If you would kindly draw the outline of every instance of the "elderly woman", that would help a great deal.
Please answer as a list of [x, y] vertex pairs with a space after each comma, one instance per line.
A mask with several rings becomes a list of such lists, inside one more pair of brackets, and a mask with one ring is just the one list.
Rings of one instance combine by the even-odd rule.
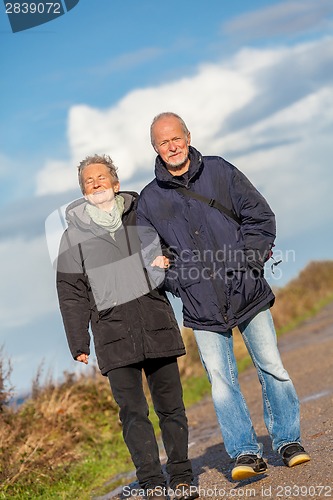
[[148, 417], [148, 407], [142, 384], [142, 371], [146, 376], [155, 410], [158, 416], [167, 457], [167, 471], [170, 477], [170, 486], [176, 493], [176, 498], [190, 500], [198, 496], [190, 486], [193, 478], [191, 466], [188, 456], [188, 430], [177, 361], [177, 357], [186, 353], [177, 323], [166, 295], [160, 288], [154, 288], [142, 263], [140, 243], [137, 235], [135, 210], [138, 194], [131, 192], [120, 192], [117, 171], [110, 157], [94, 155], [81, 162], [78, 169], [79, 181], [84, 197], [69, 205], [66, 212], [68, 227], [62, 238], [57, 264], [57, 287], [59, 303], [70, 350], [75, 360], [88, 364], [90, 338], [89, 325], [92, 329], [98, 364], [102, 374], [108, 377], [114, 398], [119, 406], [124, 439], [132, 458], [140, 486], [145, 490], [149, 498], [167, 498], [164, 488], [166, 484], [160, 463], [158, 447], [152, 425]]

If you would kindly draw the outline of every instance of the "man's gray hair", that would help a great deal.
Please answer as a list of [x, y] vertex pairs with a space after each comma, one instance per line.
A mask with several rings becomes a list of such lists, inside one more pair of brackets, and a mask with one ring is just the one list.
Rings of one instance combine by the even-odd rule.
[[91, 156], [87, 156], [84, 160], [81, 161], [78, 167], [78, 178], [80, 187], [83, 194], [85, 193], [83, 181], [82, 177], [83, 171], [87, 166], [94, 164], [101, 164], [105, 165], [108, 169], [114, 182], [120, 182], [117, 173], [117, 168], [114, 164], [110, 156], [106, 155], [100, 155], [96, 154]]
[[189, 131], [184, 121], [180, 116], [175, 113], [171, 112], [162, 112], [154, 117], [150, 129], [150, 133], [151, 143], [154, 148], [155, 146], [153, 128], [157, 121], [161, 120], [160, 119], [172, 117], [178, 119], [186, 137], [189, 133]]

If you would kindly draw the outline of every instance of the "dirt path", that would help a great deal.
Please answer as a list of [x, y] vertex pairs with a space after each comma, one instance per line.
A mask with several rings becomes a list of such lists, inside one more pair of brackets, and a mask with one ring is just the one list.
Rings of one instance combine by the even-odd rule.
[[[236, 483], [231, 481], [230, 474], [232, 463], [225, 451], [210, 396], [187, 411], [190, 428], [190, 447], [189, 451], [197, 484], [200, 489], [200, 498], [239, 498], [294, 499], [298, 498], [315, 499], [333, 498], [333, 336], [333, 303], [324, 309], [315, 317], [293, 331], [279, 338], [279, 345], [284, 364], [293, 380], [301, 402], [301, 423], [303, 443], [312, 458], [310, 462], [291, 469], [284, 466], [279, 456], [271, 450], [271, 446], [263, 420], [261, 392], [255, 369], [251, 367], [239, 376], [244, 395], [247, 401], [257, 434], [264, 447], [264, 457], [268, 463], [268, 471], [267, 475]], [[124, 498], [119, 489], [97, 499], [103, 500]]]

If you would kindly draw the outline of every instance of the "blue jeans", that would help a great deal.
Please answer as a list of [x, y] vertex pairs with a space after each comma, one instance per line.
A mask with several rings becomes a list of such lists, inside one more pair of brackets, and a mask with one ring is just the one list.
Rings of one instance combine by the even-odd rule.
[[[287, 372], [283, 366], [277, 346], [276, 334], [270, 310], [266, 307], [252, 318], [242, 323], [238, 326], [256, 369], [262, 388], [262, 392], [265, 424], [272, 441], [273, 450], [277, 451], [286, 444], [293, 442], [300, 442], [300, 425], [299, 402], [294, 386]], [[245, 400], [241, 392], [238, 380], [238, 372], [233, 350], [233, 339], [231, 330], [221, 333], [199, 330], [194, 331], [202, 362], [212, 386], [212, 398], [224, 441], [225, 448], [230, 457], [234, 458], [244, 454], [251, 454], [262, 455], [262, 446], [258, 441]]]

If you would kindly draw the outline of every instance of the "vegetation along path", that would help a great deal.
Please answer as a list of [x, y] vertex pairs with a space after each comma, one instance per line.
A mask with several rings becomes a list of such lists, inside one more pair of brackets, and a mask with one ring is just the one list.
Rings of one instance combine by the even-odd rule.
[[[333, 498], [333, 321], [333, 302], [327, 306], [315, 317], [307, 321], [291, 332], [280, 337], [278, 341], [283, 361], [295, 384], [301, 403], [301, 421], [303, 444], [312, 457], [311, 462], [289, 469], [284, 466], [279, 456], [271, 450], [271, 446], [263, 420], [261, 392], [255, 369], [251, 366], [239, 376], [242, 389], [248, 403], [257, 434], [264, 446], [264, 457], [268, 463], [268, 470], [266, 475], [250, 479], [237, 483], [231, 481], [231, 471], [232, 463], [224, 450], [211, 399], [207, 397], [201, 402], [187, 410], [190, 427], [190, 457], [192, 461], [197, 485], [200, 489], [200, 498], [246, 498], [289, 499], [303, 498], [310, 499]], [[124, 492], [129, 493], [126, 489], [118, 489], [94, 500], [122, 499]], [[138, 486], [132, 482], [132, 487]]]

